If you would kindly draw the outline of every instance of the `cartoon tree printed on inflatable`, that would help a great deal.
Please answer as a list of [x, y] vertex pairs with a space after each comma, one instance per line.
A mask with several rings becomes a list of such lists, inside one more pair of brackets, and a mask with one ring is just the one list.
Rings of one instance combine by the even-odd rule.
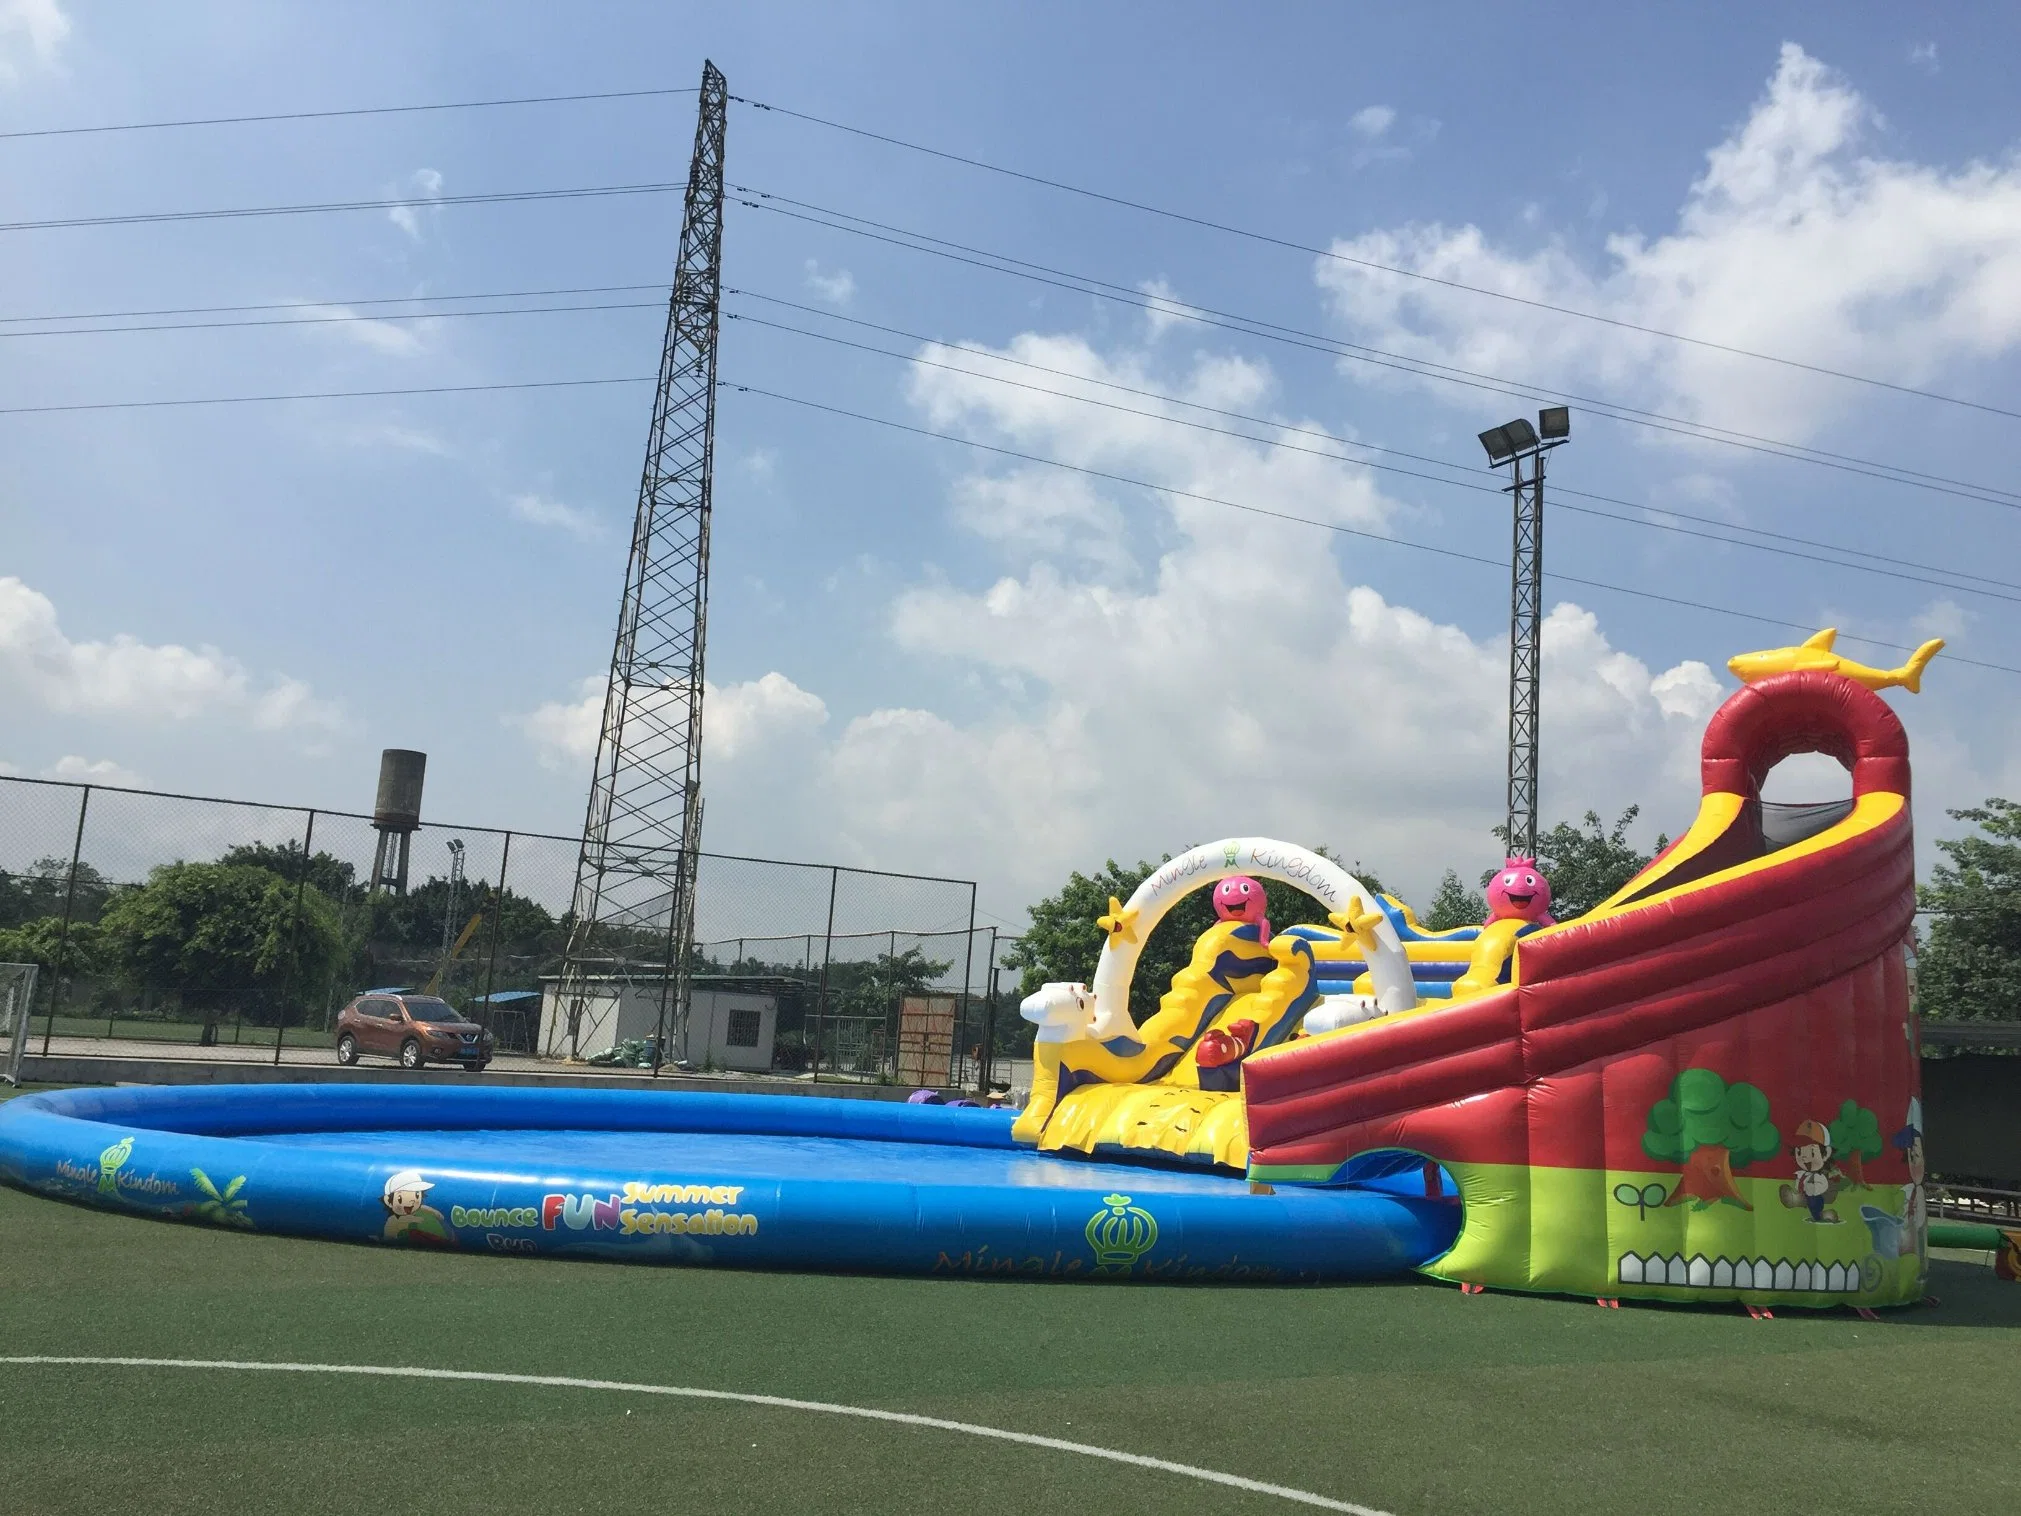
[[1839, 1116], [1828, 1124], [1828, 1130], [1833, 1147], [1833, 1159], [1840, 1167], [1849, 1186], [1862, 1189], [1871, 1188], [1863, 1176], [1863, 1160], [1880, 1157], [1884, 1147], [1876, 1114], [1871, 1110], [1860, 1106], [1851, 1098], [1843, 1102]]
[[1753, 1210], [1734, 1184], [1733, 1170], [1774, 1156], [1781, 1148], [1780, 1135], [1769, 1119], [1769, 1101], [1759, 1089], [1747, 1083], [1729, 1084], [1711, 1069], [1689, 1068], [1676, 1075], [1667, 1097], [1651, 1107], [1643, 1140], [1645, 1153], [1660, 1161], [1681, 1164], [1684, 1173], [1664, 1205], [1675, 1205], [1689, 1199], [1699, 1211], [1718, 1201]]

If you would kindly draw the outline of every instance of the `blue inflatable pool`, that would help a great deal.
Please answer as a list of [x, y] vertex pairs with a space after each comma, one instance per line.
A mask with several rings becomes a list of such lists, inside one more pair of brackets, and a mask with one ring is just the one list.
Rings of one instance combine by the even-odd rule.
[[1253, 1193], [1244, 1179], [1214, 1172], [1042, 1155], [1011, 1145], [1009, 1112], [812, 1097], [415, 1085], [301, 1085], [83, 1089], [25, 1096], [0, 1106], [0, 1178], [20, 1188], [126, 1212], [297, 1236], [503, 1253], [741, 1267], [1099, 1279], [1314, 1281], [1396, 1276], [1446, 1251], [1458, 1231], [1459, 1205], [1448, 1184], [1430, 1196], [1418, 1163], [1351, 1188]]

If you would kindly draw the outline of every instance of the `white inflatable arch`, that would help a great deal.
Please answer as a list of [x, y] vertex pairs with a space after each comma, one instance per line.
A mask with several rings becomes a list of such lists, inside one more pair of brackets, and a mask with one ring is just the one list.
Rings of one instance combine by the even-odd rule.
[[1357, 934], [1366, 953], [1377, 1006], [1385, 1014], [1413, 1008], [1417, 1000], [1410, 964], [1392, 922], [1377, 909], [1377, 895], [1329, 859], [1302, 847], [1267, 838], [1242, 837], [1198, 846], [1162, 865], [1135, 890], [1117, 918], [1103, 917], [1108, 935], [1097, 966], [1092, 991], [1095, 1004], [1087, 1032], [1098, 1040], [1131, 1034], [1136, 1029], [1128, 1008], [1131, 983], [1145, 940], [1182, 896], [1233, 875], [1244, 874], [1277, 880], [1305, 891], [1324, 904], [1334, 925], [1347, 932], [1351, 903], [1359, 896], [1364, 914], [1373, 911], [1381, 918]]

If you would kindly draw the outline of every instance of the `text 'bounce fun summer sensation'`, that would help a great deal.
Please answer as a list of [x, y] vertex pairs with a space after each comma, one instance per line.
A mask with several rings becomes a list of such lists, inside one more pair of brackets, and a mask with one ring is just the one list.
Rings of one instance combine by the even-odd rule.
[[[1799, 646], [1734, 658], [1743, 686], [1711, 717], [1702, 744], [1700, 810], [1686, 832], [1597, 909], [1561, 922], [1534, 859], [1509, 857], [1489, 881], [1486, 923], [1435, 933], [1319, 853], [1246, 836], [1188, 850], [1107, 909], [1093, 984], [1048, 984], [1024, 1003], [1037, 1031], [1032, 1097], [1021, 1114], [871, 1101], [680, 1093], [344, 1085], [85, 1090], [26, 1096], [0, 1108], [0, 1178], [95, 1205], [228, 1226], [401, 1245], [683, 1263], [1107, 1279], [1325, 1280], [1422, 1272], [1464, 1285], [1619, 1298], [1878, 1307], [1920, 1300], [1926, 1263], [1919, 1068], [1905, 957], [1914, 900], [1907, 737], [1877, 688], [1916, 687], [1935, 644], [1891, 672], [1843, 660], [1827, 631]], [[1211, 889], [1216, 918], [1141, 1026], [1128, 1012], [1130, 984], [1147, 936], [1183, 895]], [[1815, 750], [1852, 773], [1852, 801], [1796, 828], [1763, 810], [1762, 779], [1784, 757]], [[1261, 878], [1294, 884], [1323, 906], [1322, 921], [1269, 922]]]

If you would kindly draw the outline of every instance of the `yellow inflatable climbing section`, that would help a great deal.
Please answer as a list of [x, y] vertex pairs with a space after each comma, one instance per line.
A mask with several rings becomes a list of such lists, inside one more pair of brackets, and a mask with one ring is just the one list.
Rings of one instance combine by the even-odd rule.
[[1044, 1150], [1155, 1150], [1200, 1162], [1243, 1168], [1248, 1162], [1248, 1137], [1240, 1090], [1240, 1061], [1255, 1049], [1287, 1041], [1317, 997], [1311, 943], [1295, 936], [1278, 936], [1263, 944], [1256, 926], [1221, 920], [1197, 939], [1189, 964], [1175, 975], [1156, 1012], [1130, 1037], [1037, 1042], [1033, 1098], [1017, 1124], [1015, 1136]]

